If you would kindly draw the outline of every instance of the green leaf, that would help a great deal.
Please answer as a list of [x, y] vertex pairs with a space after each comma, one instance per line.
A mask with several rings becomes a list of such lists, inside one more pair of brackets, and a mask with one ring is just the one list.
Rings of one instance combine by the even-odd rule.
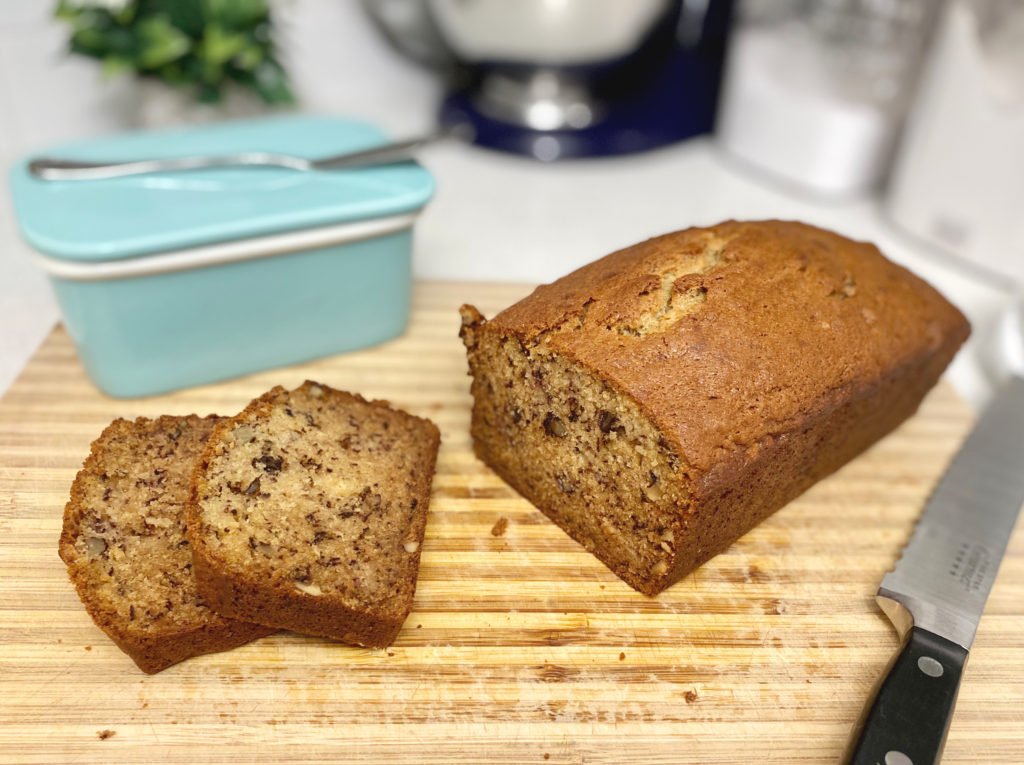
[[135, 18], [138, 8], [137, 2], [132, 0], [128, 0], [121, 9], [114, 12], [113, 17], [117, 24], [124, 26], [130, 25]]
[[255, 44], [248, 45], [236, 55], [232, 61], [232, 65], [243, 71], [251, 71], [257, 67], [263, 60], [265, 56], [263, 49]]
[[90, 7], [85, 7], [77, 14], [73, 20], [73, 26], [76, 30], [87, 29], [96, 29], [102, 31], [107, 30], [114, 26], [113, 18], [107, 10]]
[[194, 40], [202, 38], [206, 20], [203, 10], [203, 0], [147, 0], [153, 9], [145, 15], [153, 15], [153, 13], [163, 13], [169, 18], [172, 24]]
[[131, 28], [127, 27], [111, 27], [106, 33], [107, 44], [110, 51], [126, 57], [134, 58], [137, 48], [138, 42]]
[[229, 27], [240, 29], [250, 29], [257, 23], [266, 19], [269, 15], [269, 6], [266, 0], [202, 0], [203, 13], [207, 21], [216, 20]]
[[252, 28], [251, 33], [252, 39], [258, 44], [265, 46], [269, 46], [271, 42], [271, 25], [269, 19], [257, 24]]
[[136, 25], [139, 35], [139, 48], [136, 61], [140, 69], [147, 70], [158, 68], [187, 54], [192, 44], [188, 36], [172, 25], [166, 16], [159, 15], [140, 20]]
[[75, 19], [78, 15], [80, 11], [77, 5], [67, 0], [60, 0], [57, 5], [54, 11], [54, 17], [61, 20], [70, 21]]
[[191, 78], [187, 76], [183, 68], [179, 62], [172, 62], [172, 63], [160, 68], [157, 73], [161, 79], [172, 85], [180, 85], [190, 82]]
[[198, 101], [202, 103], [217, 103], [221, 101], [222, 93], [218, 86], [210, 84], [204, 84], [199, 87], [196, 96]]
[[93, 50], [83, 48], [77, 45], [73, 39], [69, 41], [68, 50], [74, 54], [90, 58], [102, 58], [105, 54], [105, 52], [97, 52]]
[[108, 37], [103, 31], [93, 28], [83, 28], [75, 31], [72, 35], [70, 43], [73, 52], [96, 57], [103, 57], [110, 49]]
[[183, 80], [192, 83], [201, 83], [203, 78], [205, 64], [199, 58], [193, 55], [184, 58], [179, 61], [182, 71]]
[[201, 61], [201, 79], [203, 83], [214, 85], [224, 80], [224, 66], [218, 63], [210, 61]]
[[292, 103], [294, 98], [288, 85], [285, 74], [279, 64], [271, 59], [267, 59], [253, 71], [253, 83], [258, 93], [267, 104], [275, 104]]
[[197, 48], [197, 54], [211, 64], [222, 65], [226, 63], [247, 47], [247, 39], [244, 34], [233, 32], [228, 32], [218, 23], [214, 22], [207, 25], [201, 44]]
[[110, 54], [103, 58], [101, 70], [102, 76], [106, 79], [111, 79], [124, 72], [134, 69], [134, 63], [131, 58], [114, 54]]

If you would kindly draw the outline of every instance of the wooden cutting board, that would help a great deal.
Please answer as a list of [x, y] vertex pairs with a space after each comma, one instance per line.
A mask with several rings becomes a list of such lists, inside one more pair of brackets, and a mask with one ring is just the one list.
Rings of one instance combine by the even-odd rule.
[[[896, 647], [896, 634], [874, 605], [873, 592], [900, 550], [931, 487], [970, 426], [972, 414], [945, 385], [935, 390], [916, 417], [860, 458], [804, 495], [684, 581], [652, 600], [629, 589], [473, 457], [468, 439], [469, 397], [464, 355], [457, 337], [459, 303], [472, 300], [489, 315], [526, 293], [526, 288], [504, 285], [420, 284], [408, 334], [382, 347], [165, 396], [129, 401], [105, 398], [87, 380], [65, 332], [56, 329], [0, 403], [0, 761], [39, 763], [355, 762], [406, 763], [835, 763], [870, 688]], [[230, 652], [192, 659], [154, 676], [145, 676], [93, 625], [76, 598], [56, 551], [67, 490], [92, 441], [112, 418], [210, 412], [231, 414], [274, 384], [293, 386], [308, 378], [384, 399], [437, 422], [443, 435], [414, 611], [389, 650], [367, 650], [284, 632]], [[944, 763], [1024, 763], [1024, 533], [1018, 530], [996, 583], [966, 673]], [[491, 535], [500, 518], [509, 520], [504, 535]]]

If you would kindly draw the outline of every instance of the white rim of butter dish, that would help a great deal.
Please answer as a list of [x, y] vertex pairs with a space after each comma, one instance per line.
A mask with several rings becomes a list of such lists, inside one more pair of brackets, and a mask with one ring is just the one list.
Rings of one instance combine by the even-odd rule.
[[35, 257], [40, 266], [52, 277], [75, 281], [102, 281], [155, 275], [299, 252], [343, 244], [398, 232], [411, 228], [419, 211], [398, 215], [238, 240], [118, 260], [87, 262], [66, 261], [36, 252]]

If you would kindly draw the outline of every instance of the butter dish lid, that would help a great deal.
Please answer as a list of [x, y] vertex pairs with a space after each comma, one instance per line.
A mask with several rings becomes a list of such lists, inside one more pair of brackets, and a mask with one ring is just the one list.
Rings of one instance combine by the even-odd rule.
[[[430, 173], [413, 161], [376, 167], [306, 172], [273, 167], [241, 167], [167, 172], [98, 180], [46, 181], [29, 175], [26, 157], [11, 169], [12, 200], [21, 232], [30, 245], [49, 256], [81, 262], [116, 260], [246, 238], [404, 214], [420, 209], [433, 195], [434, 182]], [[122, 161], [142, 158], [231, 153], [248, 150], [287, 153], [313, 159], [373, 147], [390, 141], [379, 129], [366, 123], [334, 117], [292, 115], [148, 132], [137, 132], [50, 147], [32, 154], [89, 161]]]

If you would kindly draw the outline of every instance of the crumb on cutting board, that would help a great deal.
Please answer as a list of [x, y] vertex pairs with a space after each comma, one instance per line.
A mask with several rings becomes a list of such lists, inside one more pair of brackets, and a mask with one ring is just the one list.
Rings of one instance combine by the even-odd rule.
[[502, 516], [497, 520], [491, 529], [491, 535], [497, 537], [503, 536], [507, 529], [508, 525], [508, 517]]
[[116, 731], [109, 729], [103, 729], [105, 730], [97, 731], [97, 735], [100, 740], [105, 740], [110, 738], [116, 735]]

